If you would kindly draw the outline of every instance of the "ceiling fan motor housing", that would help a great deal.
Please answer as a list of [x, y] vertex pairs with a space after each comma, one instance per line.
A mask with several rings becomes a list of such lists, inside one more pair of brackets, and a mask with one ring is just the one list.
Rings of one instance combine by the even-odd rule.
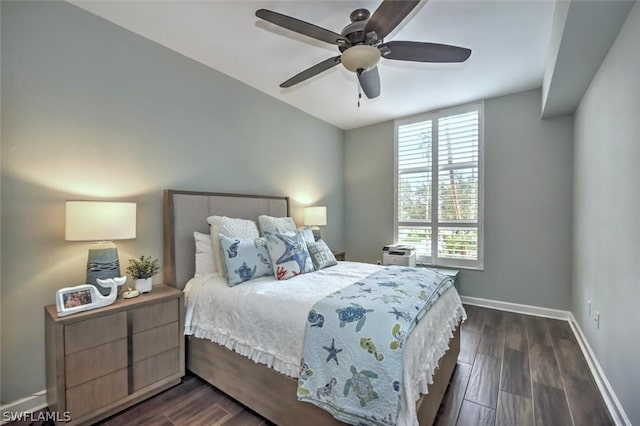
[[351, 13], [350, 18], [352, 22], [342, 29], [341, 34], [350, 41], [351, 46], [338, 46], [342, 54], [341, 59], [342, 64], [348, 70], [360, 74], [370, 70], [376, 66], [380, 59], [381, 55], [380, 51], [376, 47], [379, 43], [375, 33], [365, 34], [365, 29], [371, 13], [366, 9], [356, 9]]
[[[365, 44], [370, 45], [376, 45], [380, 43], [377, 39], [375, 33], [365, 34], [364, 30], [370, 16], [370, 12], [366, 9], [356, 9], [351, 13], [350, 18], [352, 22], [343, 28], [341, 34], [349, 40], [352, 46]], [[347, 50], [350, 46], [338, 46], [340, 51], [343, 52]]]

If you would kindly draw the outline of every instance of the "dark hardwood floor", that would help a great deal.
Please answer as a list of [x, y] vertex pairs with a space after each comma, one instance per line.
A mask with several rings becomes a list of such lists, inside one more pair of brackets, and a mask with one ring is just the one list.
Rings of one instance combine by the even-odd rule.
[[469, 319], [463, 324], [461, 350], [457, 367], [436, 420], [436, 425], [551, 425], [555, 426], [572, 425], [613, 425], [611, 419], [573, 334], [567, 322], [506, 312], [465, 305]]
[[[596, 426], [613, 424], [568, 323], [561, 321], [523, 315], [466, 305], [468, 319], [463, 325], [461, 337], [461, 351], [457, 366], [436, 420], [436, 425], [511, 425]], [[104, 426], [131, 425], [242, 425], [270, 425], [272, 424], [226, 396], [197, 377], [187, 376], [183, 383], [100, 423]]]

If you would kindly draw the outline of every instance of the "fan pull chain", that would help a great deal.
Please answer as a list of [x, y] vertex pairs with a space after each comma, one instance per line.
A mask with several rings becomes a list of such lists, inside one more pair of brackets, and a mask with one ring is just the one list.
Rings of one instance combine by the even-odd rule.
[[358, 93], [357, 104], [358, 108], [360, 108], [362, 95], [361, 90], [361, 86], [359, 80], [356, 78], [357, 85], [358, 89]]

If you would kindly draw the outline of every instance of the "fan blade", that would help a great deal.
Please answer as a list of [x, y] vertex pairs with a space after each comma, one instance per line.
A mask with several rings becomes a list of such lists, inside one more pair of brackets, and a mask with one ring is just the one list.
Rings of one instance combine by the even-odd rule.
[[366, 34], [371, 31], [375, 31], [380, 41], [385, 37], [417, 6], [420, 1], [418, 0], [411, 1], [401, 0], [384, 0], [373, 14], [365, 26], [364, 33]]
[[331, 68], [336, 65], [340, 64], [341, 62], [340, 56], [336, 56], [328, 59], [313, 66], [303, 71], [286, 81], [279, 85], [282, 88], [287, 88], [299, 83], [310, 78]]
[[423, 42], [403, 41], [391, 41], [380, 46], [383, 58], [396, 60], [422, 62], [442, 63], [451, 62], [463, 62], [467, 60], [471, 54], [470, 49], [449, 45]]
[[378, 97], [380, 94], [380, 80], [379, 73], [377, 67], [375, 67], [368, 71], [358, 74], [358, 78], [361, 86], [367, 98], [372, 99]]
[[295, 18], [265, 9], [258, 9], [255, 14], [257, 17], [279, 26], [307, 36], [316, 39], [335, 45], [343, 45], [347, 46], [351, 44], [346, 38], [339, 34]]

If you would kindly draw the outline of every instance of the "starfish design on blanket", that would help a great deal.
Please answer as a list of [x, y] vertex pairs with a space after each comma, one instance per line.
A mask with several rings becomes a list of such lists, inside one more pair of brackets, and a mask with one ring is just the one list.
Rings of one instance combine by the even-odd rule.
[[322, 347], [329, 352], [329, 354], [326, 360], [326, 362], [328, 362], [332, 359], [334, 359], [337, 365], [339, 365], [337, 354], [343, 351], [343, 349], [339, 349], [335, 347], [335, 339], [332, 339], [332, 342], [330, 347], [324, 346]]
[[396, 320], [401, 319], [405, 320], [406, 321], [410, 321], [411, 319], [411, 317], [407, 312], [399, 311], [394, 307], [393, 306], [393, 311], [389, 311], [388, 313], [395, 315], [396, 319]]
[[290, 237], [282, 234], [275, 234], [275, 236], [283, 242], [285, 246], [285, 251], [275, 263], [280, 264], [290, 261], [295, 261], [298, 265], [301, 272], [305, 270], [305, 266], [309, 257], [308, 251], [306, 251], [303, 244], [304, 242], [298, 234]]

